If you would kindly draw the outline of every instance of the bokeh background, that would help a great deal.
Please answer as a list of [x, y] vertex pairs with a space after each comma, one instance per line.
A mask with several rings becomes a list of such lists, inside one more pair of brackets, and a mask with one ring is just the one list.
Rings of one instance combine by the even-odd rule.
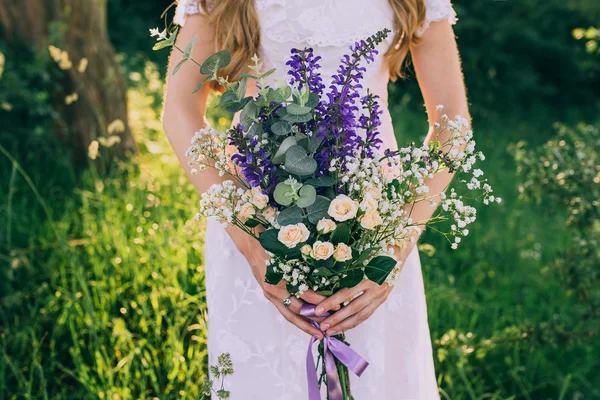
[[[198, 197], [184, 175], [163, 134], [160, 119], [167, 53], [152, 51], [148, 28], [165, 25], [161, 15], [170, 0], [0, 0], [0, 399], [195, 399], [207, 368], [202, 222], [193, 221]], [[600, 399], [600, 252], [599, 247], [600, 149], [600, 44], [600, 5], [597, 0], [455, 0], [460, 21], [455, 28], [460, 46], [477, 142], [488, 158], [482, 167], [504, 203], [481, 209], [476, 225], [458, 251], [452, 251], [444, 239], [428, 231], [420, 243], [438, 381], [442, 399], [560, 399]], [[398, 141], [421, 140], [426, 132], [426, 119], [414, 73], [390, 86], [392, 110]], [[228, 116], [211, 114], [212, 124], [227, 127]]]

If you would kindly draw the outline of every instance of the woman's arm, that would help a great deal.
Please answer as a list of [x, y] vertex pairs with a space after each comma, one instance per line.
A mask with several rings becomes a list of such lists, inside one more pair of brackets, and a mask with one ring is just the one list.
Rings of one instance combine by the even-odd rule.
[[[460, 65], [460, 59], [452, 26], [445, 21], [438, 21], [431, 24], [424, 34], [420, 43], [411, 47], [411, 53], [419, 84], [424, 98], [430, 126], [425, 142], [435, 140], [433, 127], [433, 123], [441, 119], [442, 114], [447, 114], [450, 119], [454, 119], [457, 115], [469, 119], [466, 93]], [[321, 329], [330, 335], [346, 331], [358, 325], [371, 316], [376, 309], [386, 300], [392, 288], [386, 283], [379, 285], [367, 279], [354, 288], [342, 290], [322, 302], [315, 311], [319, 315], [364, 292], [339, 311], [322, 321]], [[448, 172], [442, 172], [425, 181], [430, 190], [431, 200], [439, 203], [439, 196], [449, 185], [454, 175]], [[421, 201], [416, 204], [412, 212], [412, 218], [415, 222], [429, 220], [435, 211], [428, 201]], [[415, 236], [415, 240], [402, 249], [395, 248], [396, 256], [404, 263], [419, 238]], [[449, 138], [450, 132], [444, 132], [437, 137], [443, 143]], [[440, 111], [436, 109], [437, 105], [444, 105], [444, 110]]]
[[[214, 184], [222, 182], [227, 178], [220, 177], [215, 169], [209, 168], [196, 174], [191, 174], [187, 164], [186, 151], [190, 146], [193, 135], [201, 128], [207, 125], [206, 110], [210, 87], [206, 85], [194, 95], [192, 90], [206, 77], [200, 74], [197, 65], [191, 62], [185, 63], [173, 76], [173, 70], [182, 58], [181, 51], [173, 49], [169, 65], [163, 116], [163, 126], [169, 141], [195, 188], [201, 193], [205, 192]], [[277, 286], [269, 285], [264, 282], [266, 267], [265, 262], [269, 257], [257, 241], [235, 226], [229, 226], [227, 231], [240, 252], [249, 262], [253, 274], [262, 287], [266, 297], [270, 300], [287, 320], [306, 332], [320, 339], [323, 335], [305, 319], [297, 315], [303, 301], [293, 298], [291, 307], [285, 308], [282, 301], [290, 295], [285, 288], [285, 282]], [[197, 34], [198, 38], [192, 52], [192, 58], [200, 64], [216, 51], [214, 35], [204, 15], [199, 14], [188, 16], [185, 24], [180, 30], [175, 45], [182, 50]], [[308, 291], [303, 298], [312, 303], [320, 302], [324, 297]]]

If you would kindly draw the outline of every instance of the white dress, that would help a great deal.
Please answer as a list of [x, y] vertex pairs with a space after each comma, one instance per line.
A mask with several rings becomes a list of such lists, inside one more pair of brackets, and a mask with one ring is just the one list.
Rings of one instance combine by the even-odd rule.
[[[308, 398], [305, 365], [309, 336], [286, 321], [264, 296], [247, 263], [219, 223], [209, 220], [206, 234], [205, 253], [208, 318], [209, 362], [213, 364], [220, 353], [230, 352], [234, 365], [235, 374], [226, 380], [226, 388], [232, 392], [232, 400], [303, 400]], [[439, 399], [434, 369], [421, 267], [416, 248], [410, 255], [393, 290], [385, 303], [366, 321], [347, 333], [347, 339], [353, 348], [371, 364], [361, 377], [351, 376], [352, 392], [356, 400], [428, 400]], [[290, 48], [312, 47], [317, 55], [322, 56], [321, 71], [325, 85], [336, 70], [342, 55], [348, 52], [348, 46], [384, 28], [393, 29], [393, 12], [388, 0], [255, 0], [260, 22], [261, 50], [259, 55], [267, 68], [277, 67], [280, 76], [285, 73]], [[390, 41], [379, 46], [380, 54], [368, 67], [362, 85], [378, 95], [383, 110], [381, 132], [385, 148], [397, 148], [390, 115], [387, 109], [387, 87], [389, 75], [382, 56]], [[456, 17], [449, 0], [426, 0], [426, 21], [420, 30], [421, 34], [432, 21], [446, 20], [454, 24]], [[203, 12], [194, 0], [180, 0], [174, 21], [182, 25], [187, 14]]]

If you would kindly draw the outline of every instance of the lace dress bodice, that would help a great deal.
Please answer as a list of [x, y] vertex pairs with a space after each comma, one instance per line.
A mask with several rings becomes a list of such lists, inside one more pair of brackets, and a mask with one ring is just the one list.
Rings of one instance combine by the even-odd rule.
[[[329, 77], [336, 73], [341, 57], [349, 52], [349, 46], [360, 40], [364, 39], [385, 28], [393, 32], [378, 48], [380, 54], [367, 68], [362, 81], [363, 91], [369, 90], [377, 96], [384, 112], [380, 117], [382, 122], [380, 132], [386, 148], [397, 149], [390, 116], [387, 107], [387, 86], [390, 76], [383, 55], [389, 47], [394, 36], [394, 12], [388, 0], [254, 0], [259, 19], [261, 38], [259, 55], [266, 69], [276, 68], [277, 72], [269, 78], [273, 80], [286, 76], [287, 68], [286, 64], [290, 56], [290, 49], [310, 47], [322, 58], [320, 72], [327, 86]], [[456, 15], [449, 0], [425, 0], [426, 12], [425, 20], [417, 33], [422, 35], [433, 21], [447, 20], [451, 24], [456, 23]], [[175, 17], [175, 22], [181, 25], [185, 23], [185, 16], [204, 12], [197, 0], [180, 0]]]

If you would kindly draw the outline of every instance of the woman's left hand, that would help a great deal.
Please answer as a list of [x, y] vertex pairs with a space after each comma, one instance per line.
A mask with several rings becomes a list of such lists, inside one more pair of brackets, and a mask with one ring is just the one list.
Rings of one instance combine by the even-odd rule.
[[[346, 288], [342, 289], [318, 304], [315, 311], [316, 315], [321, 315], [327, 311], [340, 309], [320, 323], [320, 329], [329, 336], [343, 333], [355, 327], [370, 317], [379, 306], [385, 302], [392, 288], [387, 282], [380, 285], [370, 280], [365, 279], [358, 285], [352, 288]], [[340, 305], [349, 301], [346, 306], [339, 309]]]

